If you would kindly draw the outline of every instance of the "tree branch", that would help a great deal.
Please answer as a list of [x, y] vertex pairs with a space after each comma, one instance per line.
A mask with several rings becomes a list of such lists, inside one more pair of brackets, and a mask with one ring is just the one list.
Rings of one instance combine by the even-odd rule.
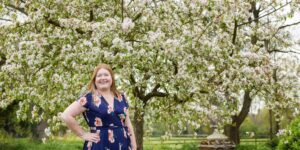
[[247, 21], [247, 22], [242, 23], [238, 25], [238, 27], [241, 26], [251, 23], [254, 21], [258, 21], [258, 20], [271, 14], [283, 8], [292, 2], [293, 1], [290, 1], [285, 4], [276, 9], [275, 9], [272, 11], [261, 16], [260, 16], [256, 19]]
[[[235, 45], [237, 36], [237, 32], [238, 28], [237, 19], [234, 19], [234, 28], [232, 40], [232, 44]], [[230, 56], [232, 56], [234, 52], [234, 50], [233, 48], [230, 54]]]
[[161, 84], [157, 84], [152, 90], [152, 91], [145, 96], [144, 95], [144, 99], [146, 102], [150, 100], [151, 98], [156, 97], [166, 97], [168, 94], [157, 91], [159, 89], [160, 85]]
[[149, 44], [149, 42], [145, 41], [141, 41], [133, 39], [128, 39], [130, 40], [125, 40], [125, 42], [131, 42], [142, 43]]
[[235, 44], [236, 40], [237, 32], [238, 24], [237, 23], [237, 19], [235, 19], [234, 22], [234, 29], [232, 41], [233, 45]]
[[6, 4], [8, 5], [4, 5], [6, 6], [13, 9], [18, 11], [26, 15], [27, 17], [28, 15], [28, 13], [24, 11], [26, 10], [24, 8], [20, 8], [15, 6], [11, 4]]
[[124, 17], [124, 0], [122, 0], [121, 3], [121, 13], [122, 19], [121, 17], [123, 23]]
[[237, 128], [238, 127], [243, 123], [243, 122], [247, 116], [249, 112], [251, 106], [252, 100], [250, 96], [250, 91], [246, 90], [244, 96], [243, 100], [244, 98], [244, 100], [241, 112], [239, 114], [236, 118], [235, 122], [236, 121]]
[[[49, 24], [51, 24], [57, 27], [59, 27], [63, 29], [66, 27], [61, 26], [58, 21], [53, 20], [48, 17], [45, 17], [45, 18]], [[84, 34], [85, 32], [78, 28], [76, 30], [75, 28], [76, 32], [77, 32], [81, 34]]]
[[12, 21], [12, 20], [4, 18], [0, 18], [0, 20], [7, 21]]
[[160, 86], [160, 84], [158, 84], [153, 88], [152, 92], [156, 92]]
[[94, 15], [93, 10], [90, 10], [89, 14], [90, 16], [89, 15], [89, 20], [90, 22], [94, 20]]
[[172, 61], [172, 64], [174, 68], [174, 75], [177, 75], [178, 73], [178, 65], [176, 61]]
[[4, 65], [5, 64], [7, 59], [5, 54], [1, 53], [0, 54], [0, 59], [1, 57], [0, 62], [0, 67]]
[[132, 84], [134, 86], [133, 90], [133, 94], [134, 96], [139, 98], [140, 100], [144, 101], [144, 96], [139, 88], [135, 85], [136, 83], [136, 82], [133, 75], [131, 73], [130, 75], [130, 80], [131, 86]]
[[296, 22], [290, 24], [284, 25], [279, 27], [278, 30], [288, 27], [295, 25], [296, 25], [300, 24], [300, 21]]
[[209, 92], [205, 90], [200, 90], [199, 92], [203, 94], [208, 94]]
[[293, 51], [291, 50], [287, 51], [275, 49], [272, 50], [267, 52], [271, 53], [275, 52], [284, 53], [291, 53], [300, 54], [300, 52]]

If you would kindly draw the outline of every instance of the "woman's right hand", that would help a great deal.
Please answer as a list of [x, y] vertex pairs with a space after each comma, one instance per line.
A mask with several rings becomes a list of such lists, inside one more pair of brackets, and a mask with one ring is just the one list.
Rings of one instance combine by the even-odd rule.
[[90, 133], [86, 132], [82, 134], [84, 135], [81, 136], [82, 139], [86, 141], [90, 141], [96, 143], [98, 143], [100, 141], [100, 137], [99, 134], [95, 133]]

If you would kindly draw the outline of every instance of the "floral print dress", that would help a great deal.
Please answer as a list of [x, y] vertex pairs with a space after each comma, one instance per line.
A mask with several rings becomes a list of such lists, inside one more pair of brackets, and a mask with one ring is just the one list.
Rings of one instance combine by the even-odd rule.
[[103, 96], [99, 96], [89, 93], [84, 96], [78, 99], [78, 101], [81, 105], [87, 109], [83, 114], [86, 121], [92, 133], [98, 133], [100, 137], [100, 141], [97, 143], [85, 141], [84, 145], [83, 150], [131, 150], [130, 141], [130, 134], [127, 127], [125, 125], [125, 120], [129, 106], [126, 99], [124, 95], [116, 96], [114, 98], [114, 108], [110, 107], [107, 102]]

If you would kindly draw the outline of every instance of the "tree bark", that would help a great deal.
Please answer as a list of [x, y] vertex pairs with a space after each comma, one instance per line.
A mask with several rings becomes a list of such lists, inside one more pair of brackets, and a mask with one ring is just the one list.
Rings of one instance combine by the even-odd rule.
[[47, 122], [45, 121], [41, 121], [40, 123], [33, 125], [32, 126], [32, 139], [35, 140], [41, 141], [45, 136], [46, 138], [45, 130], [48, 126]]
[[275, 121], [275, 123], [274, 134], [277, 134], [279, 132], [280, 126], [280, 122], [279, 121]]
[[230, 140], [231, 141], [235, 143], [235, 144], [239, 144], [240, 142], [239, 129], [240, 128], [234, 125], [227, 125], [225, 128], [225, 134], [227, 135]]
[[[137, 99], [138, 97], [138, 102], [143, 103], [142, 104], [142, 108], [138, 108], [137, 103], [137, 102], [135, 102], [134, 107], [134, 132], [136, 136], [137, 148], [137, 150], [143, 150], [143, 137], [144, 133], [143, 129], [144, 123], [144, 115], [147, 104], [151, 98], [152, 99], [154, 97], [165, 97], [169, 94], [160, 92], [157, 90], [159, 89], [161, 85], [159, 84], [158, 84], [153, 87], [152, 91], [147, 94], [145, 94], [145, 90], [144, 87], [141, 87], [135, 86], [133, 90], [133, 94]], [[130, 81], [132, 85], [136, 85], [136, 81], [133, 75], [131, 73], [130, 77]], [[148, 80], [147, 76], [143, 79]]]
[[269, 109], [269, 135], [271, 141], [273, 138], [273, 113], [271, 109]]
[[135, 128], [134, 132], [136, 137], [137, 146], [137, 150], [143, 150], [143, 137], [144, 133], [143, 129], [144, 121], [144, 113], [143, 113], [139, 110], [136, 109], [134, 113], [134, 126]]
[[239, 144], [240, 142], [239, 129], [241, 125], [247, 116], [249, 112], [252, 100], [250, 97], [250, 90], [246, 90], [244, 96], [244, 100], [242, 108], [239, 114], [237, 115], [232, 116], [232, 124], [225, 127], [225, 133], [229, 138], [232, 141], [236, 144]]

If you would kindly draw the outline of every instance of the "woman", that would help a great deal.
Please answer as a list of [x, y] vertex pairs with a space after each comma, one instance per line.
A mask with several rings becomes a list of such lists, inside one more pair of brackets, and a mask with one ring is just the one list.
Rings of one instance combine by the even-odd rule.
[[[66, 124], [74, 133], [80, 137], [85, 141], [83, 149], [86, 150], [127, 150], [136, 149], [136, 142], [135, 137], [130, 119], [128, 110], [129, 106], [125, 96], [116, 90], [114, 75], [112, 70], [110, 66], [106, 64], [99, 64], [95, 69], [91, 80], [88, 87], [89, 88], [89, 92], [67, 107], [65, 111], [63, 112], [62, 117]], [[90, 128], [90, 132], [85, 132], [78, 124], [74, 117], [82, 113]]]

